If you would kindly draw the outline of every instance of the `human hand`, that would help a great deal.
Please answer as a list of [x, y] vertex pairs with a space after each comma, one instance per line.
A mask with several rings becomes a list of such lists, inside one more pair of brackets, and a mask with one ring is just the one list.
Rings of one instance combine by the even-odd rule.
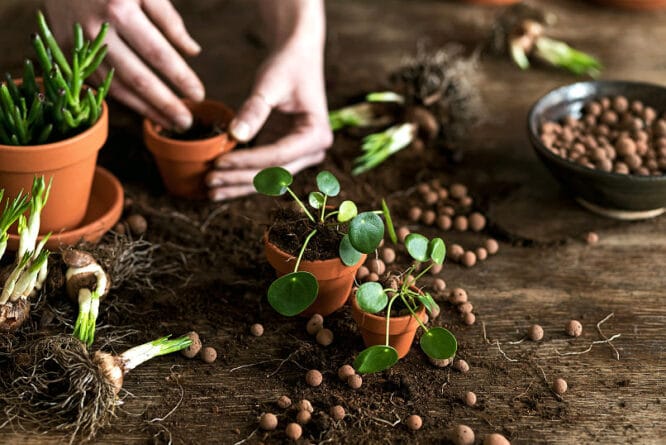
[[73, 42], [62, 39], [71, 38], [71, 27], [76, 21], [81, 24], [87, 37], [92, 39], [105, 21], [111, 25], [105, 40], [109, 50], [105, 60], [92, 77], [94, 82], [100, 82], [112, 67], [117, 68], [109, 94], [126, 105], [164, 127], [185, 130], [191, 126], [192, 116], [173, 89], [159, 78], [163, 77], [169, 84], [177, 87], [177, 92], [195, 101], [203, 100], [205, 93], [202, 82], [184, 60], [179, 51], [188, 56], [198, 55], [200, 47], [187, 32], [180, 16], [169, 0], [46, 0], [45, 5], [50, 24], [57, 38], [66, 45]]
[[331, 145], [333, 138], [328, 119], [321, 54], [314, 54], [307, 48], [295, 45], [285, 47], [277, 51], [260, 68], [252, 93], [241, 107], [237, 115], [230, 125], [230, 132], [238, 140], [244, 142], [253, 138], [262, 127], [273, 109], [288, 117], [287, 125], [280, 125], [283, 133], [273, 142], [250, 149], [238, 150], [223, 154], [215, 162], [215, 167], [206, 177], [210, 200], [220, 201], [254, 193], [253, 178], [261, 169], [271, 166], [282, 166], [293, 174], [323, 161], [326, 149]]

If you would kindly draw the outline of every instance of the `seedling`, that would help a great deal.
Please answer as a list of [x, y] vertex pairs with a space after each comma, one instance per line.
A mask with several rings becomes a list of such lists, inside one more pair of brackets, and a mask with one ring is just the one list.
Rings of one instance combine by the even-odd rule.
[[347, 127], [369, 128], [374, 127], [385, 127], [380, 131], [375, 130], [363, 138], [361, 145], [362, 154], [355, 159], [352, 175], [357, 175], [372, 170], [396, 153], [412, 145], [421, 147], [435, 143], [446, 146], [455, 146], [462, 137], [466, 135], [469, 129], [481, 120], [482, 111], [475, 57], [463, 57], [457, 48], [452, 47], [429, 52], [420, 47], [415, 56], [404, 63], [391, 77], [394, 91], [369, 92], [363, 102], [329, 112], [329, 121], [334, 131]]
[[357, 205], [352, 200], [344, 200], [337, 208], [327, 205], [330, 198], [336, 197], [340, 192], [340, 183], [330, 171], [321, 171], [316, 178], [317, 190], [308, 194], [308, 203], [313, 211], [308, 208], [289, 187], [293, 181], [293, 176], [282, 167], [270, 167], [259, 172], [254, 179], [254, 187], [258, 192], [268, 196], [281, 196], [288, 193], [301, 208], [314, 227], [307, 235], [301, 247], [292, 273], [287, 274], [274, 281], [268, 289], [268, 301], [275, 310], [284, 316], [293, 316], [307, 309], [316, 299], [319, 287], [314, 275], [305, 271], [299, 271], [299, 267], [308, 243], [317, 233], [319, 227], [334, 227], [342, 234], [345, 227], [347, 231], [342, 237], [338, 251], [341, 261], [348, 266], [355, 266], [361, 259], [362, 255], [374, 252], [384, 237], [385, 227], [380, 214], [384, 216], [390, 237], [395, 240], [395, 235], [388, 207], [382, 202], [382, 210], [358, 213]]
[[376, 314], [384, 310], [386, 311], [386, 340], [384, 345], [378, 345], [370, 346], [359, 354], [354, 363], [354, 368], [361, 374], [378, 372], [390, 368], [398, 362], [398, 353], [389, 343], [389, 333], [391, 309], [398, 298], [424, 331], [420, 341], [420, 347], [427, 356], [435, 360], [450, 359], [456, 354], [457, 344], [454, 334], [442, 327], [427, 328], [415, 313], [422, 304], [430, 314], [439, 313], [439, 308], [437, 304], [429, 293], [419, 291], [416, 287], [416, 282], [436, 264], [442, 265], [446, 254], [446, 248], [442, 238], [434, 238], [430, 241], [423, 235], [412, 233], [405, 238], [405, 246], [410, 256], [415, 260], [422, 263], [429, 261], [429, 265], [419, 272], [417, 276], [411, 276], [416, 271], [414, 264], [404, 272], [402, 282], [393, 287], [384, 288], [379, 282], [366, 282], [357, 288], [356, 297], [358, 304], [362, 310], [371, 314]]
[[[44, 177], [36, 177], [33, 182], [30, 199], [21, 192], [14, 200], [7, 200], [4, 211], [0, 217], [0, 259], [5, 252], [8, 238], [8, 230], [11, 225], [18, 221], [19, 246], [14, 265], [5, 282], [0, 295], [0, 331], [12, 331], [19, 328], [28, 316], [30, 308], [29, 297], [33, 296], [42, 286], [48, 274], [47, 261], [49, 253], [44, 247], [49, 238], [50, 233], [43, 237], [41, 241], [37, 242], [40, 225], [40, 214], [48, 198], [51, 185], [46, 186]], [[28, 219], [24, 215], [25, 211], [29, 211]], [[5, 191], [0, 190], [0, 200]]]
[[84, 40], [82, 27], [77, 22], [74, 26], [73, 37], [74, 46], [69, 62], [65, 57], [52, 34], [42, 12], [37, 12], [38, 32], [32, 35], [32, 41], [42, 73], [42, 89], [38, 83], [33, 62], [29, 59], [25, 59], [22, 83], [17, 85], [9, 74], [5, 74], [5, 81], [0, 87], [0, 143], [7, 145], [28, 145], [41, 144], [51, 141], [64, 139], [93, 125], [98, 119], [102, 111], [102, 103], [109, 90], [114, 71], [111, 69], [95, 94], [92, 90], [84, 86], [85, 82], [100, 65], [107, 53], [107, 46], [102, 43], [108, 30], [108, 24], [104, 23], [93, 41]]
[[510, 8], [499, 17], [496, 23], [493, 36], [495, 49], [502, 51], [506, 50], [516, 65], [525, 70], [530, 68], [530, 56], [538, 59], [549, 65], [565, 69], [574, 74], [596, 77], [601, 73], [602, 65], [596, 58], [573, 48], [561, 41], [546, 36], [545, 28], [549, 23], [549, 16], [534, 8], [523, 4]]

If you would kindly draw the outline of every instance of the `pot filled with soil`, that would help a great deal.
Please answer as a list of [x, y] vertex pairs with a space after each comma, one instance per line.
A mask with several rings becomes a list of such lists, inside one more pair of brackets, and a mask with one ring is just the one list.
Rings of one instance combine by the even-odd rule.
[[195, 199], [202, 199], [206, 197], [206, 189], [204, 181], [205, 174], [212, 166], [212, 161], [220, 155], [233, 149], [236, 142], [227, 132], [227, 127], [234, 115], [233, 111], [221, 102], [208, 100], [198, 103], [186, 100], [185, 103], [195, 117], [192, 127], [184, 133], [178, 133], [165, 129], [145, 118], [143, 126], [145, 144], [154, 156], [163, 181], [169, 193], [181, 197]]
[[[14, 81], [8, 73], [0, 89], [0, 188], [5, 190], [6, 196], [13, 199], [21, 193], [29, 193], [34, 177], [43, 176], [49, 185], [49, 204], [42, 212], [41, 233], [54, 232], [75, 228], [83, 221], [89, 203], [98, 152], [106, 141], [108, 130], [108, 113], [104, 98], [109, 89], [113, 70], [95, 92], [84, 83], [102, 61], [104, 56], [103, 41], [108, 25], [103, 26], [94, 41], [84, 43], [79, 25], [75, 26], [76, 45], [70, 60], [65, 57], [52, 36], [44, 17], [40, 11], [37, 18], [39, 31], [33, 35], [33, 42], [37, 55], [38, 67], [29, 59], [25, 60], [23, 79]], [[43, 78], [36, 77], [36, 68], [41, 68]]]
[[345, 305], [357, 271], [369, 253], [374, 252], [383, 240], [386, 227], [380, 213], [386, 221], [391, 238], [395, 240], [395, 233], [387, 205], [382, 201], [382, 210], [359, 212], [355, 203], [347, 199], [336, 206], [330, 205], [329, 199], [340, 195], [340, 185], [336, 177], [329, 171], [321, 171], [316, 178], [317, 190], [309, 193], [307, 207], [289, 187], [293, 181], [292, 175], [282, 167], [271, 167], [258, 172], [253, 181], [255, 189], [264, 195], [277, 197], [288, 193], [295, 200], [294, 207], [278, 211], [264, 237], [265, 251], [268, 262], [273, 266], [279, 277], [270, 286], [267, 293], [269, 303], [276, 311], [285, 316], [321, 314], [326, 316]]
[[[397, 351], [399, 360], [408, 354], [420, 323], [408, 312], [406, 315], [397, 315], [401, 312], [397, 306], [392, 312], [390, 319], [389, 330], [389, 345]], [[355, 291], [351, 301], [352, 311], [352, 316], [358, 326], [366, 347], [385, 344], [386, 336], [387, 319], [386, 314], [371, 314], [362, 310], [356, 300]], [[426, 322], [425, 306], [420, 305], [415, 312], [421, 322]], [[421, 291], [413, 287], [412, 290], [420, 292]]]
[[[342, 238], [338, 233], [319, 226], [320, 236], [311, 239], [311, 249], [306, 249], [298, 271], [310, 272], [318, 282], [318, 291], [316, 299], [307, 309], [299, 314], [303, 316], [310, 316], [316, 313], [326, 316], [341, 308], [347, 301], [358, 269], [364, 262], [367, 257], [364, 253], [355, 265], [349, 266], [345, 265], [338, 256], [338, 246]], [[290, 247], [288, 238], [291, 234], [300, 232], [307, 234], [306, 221], [296, 219], [294, 223], [276, 223], [264, 236], [265, 254], [268, 262], [275, 270], [278, 276], [283, 276], [293, 272], [294, 266], [297, 260], [298, 246], [294, 249]], [[291, 220], [288, 216], [284, 215], [286, 221]]]

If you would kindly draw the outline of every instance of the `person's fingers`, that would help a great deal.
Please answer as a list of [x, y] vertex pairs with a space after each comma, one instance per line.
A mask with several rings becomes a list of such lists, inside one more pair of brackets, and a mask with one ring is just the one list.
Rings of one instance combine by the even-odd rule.
[[141, 115], [146, 117], [155, 123], [165, 128], [171, 128], [173, 124], [158, 111], [154, 109], [146, 102], [136, 95], [136, 93], [125, 85], [121, 79], [117, 79], [112, 82], [109, 94], [117, 100]]
[[[206, 180], [210, 188], [209, 193], [209, 198], [214, 201], [219, 201], [226, 200], [253, 193], [255, 192], [252, 182], [254, 176], [260, 171], [257, 169], [253, 170], [233, 171], [213, 171], [208, 174]], [[295, 160], [284, 165], [283, 168], [287, 169], [290, 173], [295, 174], [308, 167], [319, 164], [324, 160], [325, 152], [321, 151]]]
[[208, 196], [211, 201], [217, 202], [231, 199], [255, 193], [254, 187], [251, 185], [242, 185], [238, 186], [233, 186], [227, 187], [213, 188], [208, 191]]
[[162, 31], [170, 42], [187, 55], [193, 56], [199, 54], [201, 50], [200, 46], [190, 35], [185, 26], [182, 18], [169, 0], [143, 0], [143, 8], [151, 19]]
[[253, 138], [265, 123], [270, 113], [273, 106], [263, 94], [255, 92], [244, 102], [237, 114], [230, 124], [229, 129], [233, 137], [239, 141], [246, 142]]
[[116, 34], [110, 32], [107, 36], [107, 44], [114, 50], [109, 52], [107, 56], [108, 64], [115, 67], [117, 79], [121, 81], [154, 110], [160, 110], [160, 114], [168, 119], [172, 123], [166, 127], [175, 127], [182, 130], [189, 128], [192, 123], [192, 115], [185, 105], [143, 62]]
[[[122, 38], [145, 62], [150, 64], [158, 73], [175, 87], [185, 96], [195, 101], [203, 101], [205, 94], [203, 84], [186, 62], [148, 18], [136, 3], [126, 1], [127, 7], [110, 10], [111, 19], [118, 33]], [[169, 3], [163, 1], [159, 3]]]
[[304, 156], [308, 156], [314, 153], [322, 152], [332, 144], [332, 135], [327, 125], [307, 123], [297, 128], [293, 132], [273, 143], [251, 149], [234, 151], [226, 153], [215, 160], [215, 167], [221, 169], [253, 169], [262, 168], [273, 165], [284, 165]]

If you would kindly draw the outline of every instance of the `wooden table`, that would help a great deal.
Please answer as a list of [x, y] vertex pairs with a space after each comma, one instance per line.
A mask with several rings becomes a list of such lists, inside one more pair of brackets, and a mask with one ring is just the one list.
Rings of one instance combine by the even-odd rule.
[[[320, 438], [342, 443], [373, 443], [384, 440], [412, 443], [440, 443], [450, 425], [461, 422], [472, 427], [479, 437], [494, 431], [503, 432], [515, 444], [666, 443], [666, 217], [630, 224], [590, 215], [565, 194], [532, 153], [524, 131], [528, 107], [549, 89], [577, 80], [563, 72], [542, 68], [521, 72], [506, 60], [484, 54], [478, 65], [484, 77], [481, 87], [490, 120], [465, 143], [465, 160], [453, 169], [440, 161], [441, 172], [421, 170], [420, 177], [463, 181], [487, 206], [488, 217], [507, 234], [499, 255], [471, 269], [448, 265], [442, 274], [450, 287], [466, 287], [476, 308], [477, 323], [469, 328], [456, 321], [452, 324], [460, 343], [460, 353], [473, 367], [468, 375], [430, 369], [415, 351], [406, 362], [441, 384], [441, 391], [396, 402], [369, 391], [353, 396], [329, 376], [336, 394], [320, 401], [316, 391], [301, 384], [303, 370], [289, 362], [268, 380], [291, 349], [308, 341], [298, 329], [302, 321], [284, 321], [260, 305], [263, 290], [247, 272], [252, 266], [228, 263], [221, 252], [210, 257], [208, 270], [190, 271], [194, 278], [172, 295], [152, 297], [156, 303], [141, 306], [163, 311], [163, 326], [146, 328], [182, 331], [196, 328], [209, 344], [219, 345], [226, 359], [208, 367], [173, 356], [135, 370], [125, 384], [130, 394], [112, 427], [99, 436], [100, 443], [140, 443], [171, 440], [175, 443], [235, 443], [249, 436], [248, 444], [265, 437], [255, 430], [256, 416], [282, 394], [319, 401], [318, 410], [340, 399], [355, 415]], [[469, 50], [482, 41], [497, 9], [441, 0], [401, 1], [363, 1], [328, 1], [327, 81], [331, 106], [343, 105], [352, 96], [378, 89], [401, 60], [422, 39], [437, 47], [457, 40]], [[559, 19], [551, 34], [598, 56], [605, 63], [603, 78], [664, 82], [665, 68], [666, 13], [633, 13], [603, 8], [581, 1], [546, 2]], [[257, 13], [242, 1], [199, 0], [175, 2], [205, 52], [192, 62], [207, 86], [208, 94], [238, 106], [251, 87], [252, 74], [266, 52], [256, 31]], [[30, 51], [27, 30], [32, 29], [34, 1], [2, 2], [2, 69], [20, 66], [22, 56]], [[259, 240], [262, 221], [256, 205], [271, 205], [269, 201], [256, 197], [224, 205], [222, 214], [246, 215], [250, 228], [230, 227], [228, 232], [249, 235], [244, 248], [261, 260]], [[121, 109], [112, 116], [111, 153], [127, 150], [144, 160], [137, 118]], [[185, 215], [200, 225], [217, 207], [184, 203], [157, 196], [155, 207], [163, 209], [164, 215], [147, 214], [156, 226]], [[104, 154], [101, 159], [123, 179], [131, 196], [154, 196], [161, 189], [148, 186], [140, 174], [123, 172], [123, 161]], [[355, 152], [357, 140], [338, 137], [325, 166], [340, 173]], [[396, 173], [403, 182], [387, 184], [369, 176], [356, 179], [359, 191], [374, 188], [387, 196], [413, 186], [414, 180]], [[212, 282], [223, 290], [194, 319], [184, 305]], [[401, 425], [387, 425], [415, 411], [424, 417], [425, 429], [413, 435]], [[63, 438], [3, 432], [9, 443], [59, 443]], [[517, 342], [531, 323], [541, 323], [546, 333], [543, 343]], [[249, 303], [249, 320], [231, 319], [218, 323], [226, 307]], [[596, 344], [587, 354], [565, 356], [560, 353], [582, 351], [601, 338], [595, 327], [601, 320], [604, 335], [621, 334], [612, 344]], [[267, 328], [266, 344], [247, 337], [247, 325], [251, 320], [261, 320]], [[585, 336], [570, 342], [562, 328], [572, 317], [584, 323]], [[548, 383], [560, 375], [569, 382], [569, 391], [560, 400], [550, 392]], [[468, 389], [476, 392], [481, 402], [478, 408], [464, 408], [459, 397]], [[378, 403], [394, 403], [394, 417], [373, 419]], [[601, 238], [595, 246], [585, 246], [582, 236], [593, 229]], [[270, 340], [271, 334], [298, 339], [283, 347]], [[412, 388], [419, 387], [417, 376], [405, 376]], [[393, 160], [381, 168], [398, 169], [402, 164]], [[281, 442], [283, 435], [266, 436], [266, 442]], [[446, 234], [445, 241], [455, 243], [457, 234]], [[276, 359], [268, 364], [237, 368]], [[369, 388], [379, 381], [369, 377]]]

